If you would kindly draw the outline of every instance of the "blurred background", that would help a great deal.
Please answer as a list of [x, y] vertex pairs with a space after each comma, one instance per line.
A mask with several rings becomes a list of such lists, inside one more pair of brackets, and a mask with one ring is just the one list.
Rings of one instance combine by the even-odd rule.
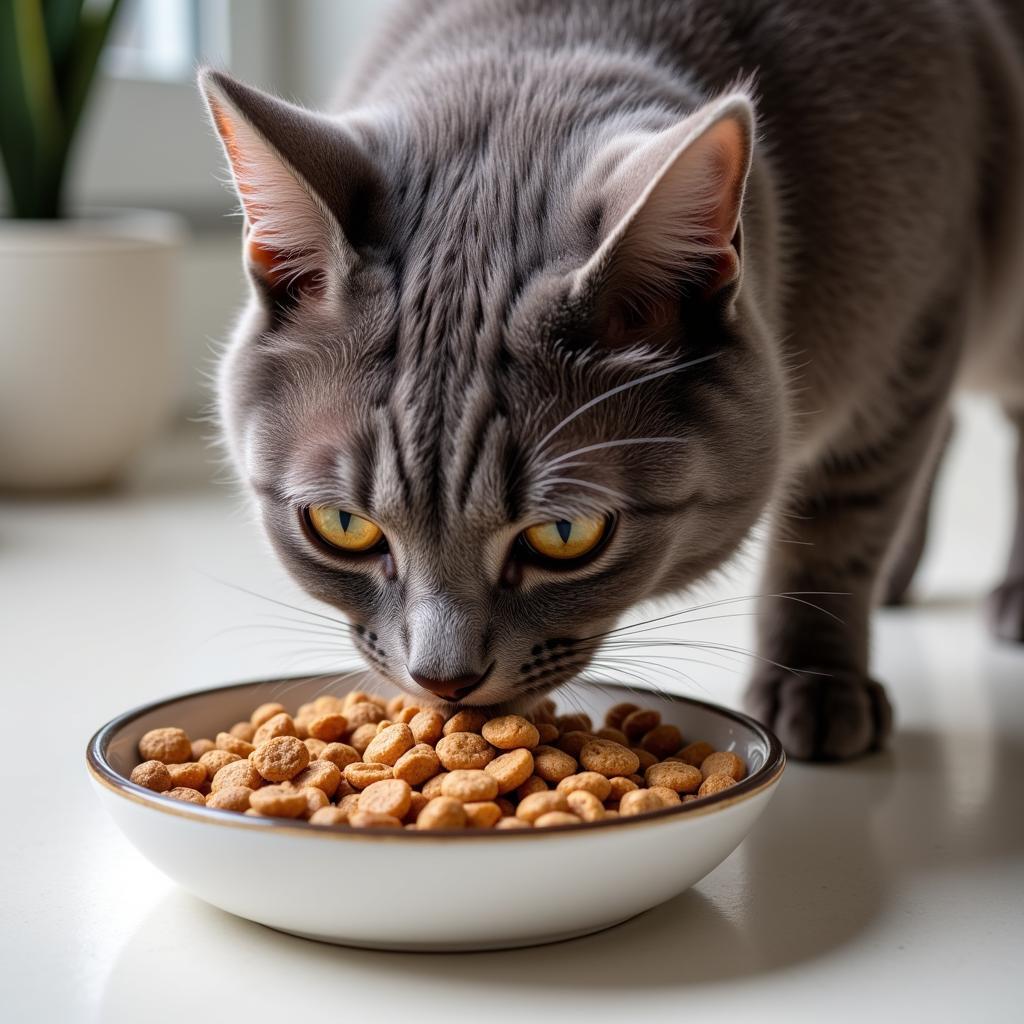
[[326, 105], [369, 33], [391, 7], [391, 0], [169, 0], [123, 0], [84, 120], [68, 183], [70, 209], [125, 207], [167, 210], [183, 218], [188, 234], [181, 269], [180, 335], [182, 382], [178, 411], [186, 415], [202, 410], [209, 397], [201, 370], [210, 366], [211, 346], [224, 337], [244, 294], [239, 251], [240, 218], [231, 216], [238, 204], [225, 183], [227, 171], [195, 85], [195, 69], [200, 62], [214, 65], [268, 91], [311, 107]]

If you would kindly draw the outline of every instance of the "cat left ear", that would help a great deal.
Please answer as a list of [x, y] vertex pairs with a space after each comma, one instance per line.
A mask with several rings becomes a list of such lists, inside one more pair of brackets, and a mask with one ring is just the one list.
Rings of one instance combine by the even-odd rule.
[[214, 125], [222, 143], [245, 217], [245, 260], [254, 279], [273, 296], [302, 291], [324, 292], [333, 272], [350, 270], [357, 260], [357, 225], [365, 219], [366, 194], [375, 181], [375, 171], [355, 139], [338, 123], [257, 91], [219, 72], [203, 70], [198, 79]]
[[604, 168], [613, 167], [600, 191], [601, 220], [599, 248], [575, 276], [573, 291], [578, 294], [591, 287], [601, 292], [613, 320], [631, 317], [642, 327], [647, 319], [669, 316], [684, 290], [714, 297], [738, 283], [740, 272], [739, 225], [744, 190], [751, 159], [754, 116], [750, 99], [738, 92], [713, 101], [673, 127], [638, 140], [633, 136], [615, 141], [604, 155]]

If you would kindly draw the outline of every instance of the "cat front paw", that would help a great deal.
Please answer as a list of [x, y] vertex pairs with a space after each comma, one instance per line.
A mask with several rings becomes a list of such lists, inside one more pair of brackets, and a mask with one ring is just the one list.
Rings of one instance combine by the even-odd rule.
[[995, 637], [1001, 640], [1014, 643], [1024, 643], [1024, 578], [1006, 581], [994, 590], [988, 599], [987, 608], [990, 630]]
[[745, 703], [749, 713], [772, 729], [778, 736], [788, 754], [796, 759], [820, 761], [848, 760], [881, 747], [892, 730], [892, 711], [884, 689], [879, 683], [865, 676], [845, 670], [815, 675], [773, 668], [754, 680], [747, 691]]

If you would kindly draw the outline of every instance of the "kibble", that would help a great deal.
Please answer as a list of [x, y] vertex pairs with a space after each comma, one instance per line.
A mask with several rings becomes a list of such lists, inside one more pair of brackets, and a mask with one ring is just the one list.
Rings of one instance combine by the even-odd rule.
[[513, 830], [589, 824], [642, 815], [690, 803], [732, 787], [747, 775], [744, 758], [698, 739], [685, 744], [678, 725], [662, 722], [659, 711], [624, 702], [611, 708], [599, 728], [583, 713], [556, 715], [554, 703], [545, 699], [531, 713], [489, 716], [479, 708], [465, 708], [447, 716], [441, 709], [418, 706], [400, 695], [388, 700], [359, 691], [340, 697], [325, 694], [295, 709], [294, 718], [283, 704], [269, 701], [211, 738], [192, 740], [180, 727], [150, 729], [139, 741], [140, 763], [131, 770], [132, 782], [173, 799], [252, 817], [304, 820], [316, 827], [431, 830]]

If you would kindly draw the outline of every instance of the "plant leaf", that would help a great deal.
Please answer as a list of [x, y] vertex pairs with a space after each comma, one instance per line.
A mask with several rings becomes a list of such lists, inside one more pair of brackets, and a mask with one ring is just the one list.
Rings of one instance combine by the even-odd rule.
[[77, 32], [84, 0], [43, 0], [43, 12], [48, 45], [56, 72], [55, 78], [60, 79], [60, 69], [64, 66]]
[[40, 0], [0, 0], [0, 140], [0, 146], [10, 186], [13, 211], [19, 216], [54, 216], [57, 204], [48, 200], [47, 193], [59, 182], [64, 156], [64, 120], [57, 94]]
[[62, 91], [67, 127], [67, 136], [69, 145], [90, 92], [99, 59], [120, 5], [120, 0], [112, 0], [107, 9], [99, 13], [86, 9], [82, 12], [74, 45], [67, 68]]

